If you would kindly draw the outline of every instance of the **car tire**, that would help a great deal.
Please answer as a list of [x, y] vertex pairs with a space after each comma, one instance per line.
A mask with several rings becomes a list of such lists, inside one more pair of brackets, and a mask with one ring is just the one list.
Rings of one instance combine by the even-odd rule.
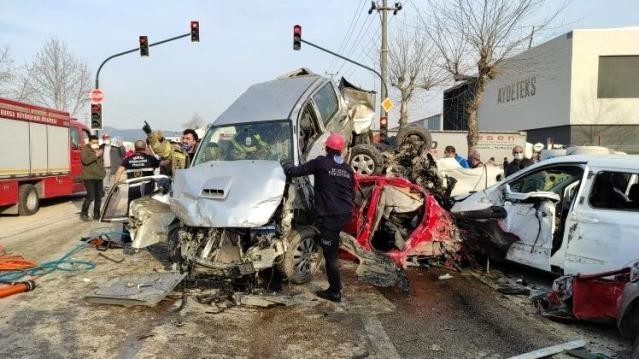
[[420, 126], [410, 125], [409, 126], [405, 126], [398, 131], [396, 138], [396, 144], [401, 145], [405, 140], [410, 139], [414, 139], [420, 141], [426, 151], [431, 150], [432, 141], [432, 137], [430, 133], [427, 129]]
[[377, 175], [381, 173], [383, 169], [383, 157], [377, 148], [371, 145], [365, 144], [359, 144], [350, 149], [349, 163], [355, 172], [359, 174], [370, 175]]
[[639, 359], [639, 335], [637, 335], [634, 341], [632, 355], [631, 354], [631, 359]]
[[309, 282], [319, 267], [322, 260], [322, 254], [318, 244], [316, 243], [317, 231], [311, 227], [301, 227], [297, 229], [293, 229], [289, 235], [287, 251], [283, 254], [277, 266], [290, 283], [301, 284]]
[[23, 215], [27, 216], [35, 214], [39, 208], [39, 197], [36, 188], [31, 184], [24, 184], [19, 187], [19, 200], [18, 211], [19, 215]]

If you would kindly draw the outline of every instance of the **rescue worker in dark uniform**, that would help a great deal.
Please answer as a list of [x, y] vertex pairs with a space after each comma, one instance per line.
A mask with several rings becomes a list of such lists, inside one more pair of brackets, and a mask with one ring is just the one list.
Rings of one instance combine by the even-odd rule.
[[339, 234], [342, 229], [350, 220], [352, 216], [353, 208], [355, 181], [353, 170], [344, 160], [341, 154], [345, 147], [345, 139], [340, 133], [333, 133], [327, 139], [325, 145], [327, 155], [318, 157], [299, 166], [294, 166], [290, 164], [283, 164], [286, 175], [290, 177], [296, 177], [310, 175], [314, 175], [314, 187], [316, 223], [320, 231], [321, 236], [320, 245], [323, 251], [326, 265], [326, 273], [329, 284], [329, 289], [317, 291], [316, 295], [321, 298], [336, 302], [341, 302], [341, 284], [338, 263], [338, 255], [340, 240]]
[[[116, 183], [124, 179], [123, 177], [126, 172], [126, 179], [132, 179], [141, 177], [154, 175], [154, 170], [160, 166], [160, 160], [154, 156], [146, 153], [147, 148], [144, 140], [137, 140], [134, 144], [135, 154], [124, 159], [117, 171], [115, 179]], [[134, 200], [149, 194], [153, 191], [153, 182], [149, 181], [135, 183], [129, 186], [128, 195], [128, 206]], [[128, 230], [124, 228], [122, 237], [125, 241], [130, 238]]]
[[[154, 175], [154, 170], [159, 167], [160, 161], [156, 157], [146, 153], [146, 143], [141, 140], [137, 140], [134, 144], [135, 151], [134, 155], [124, 159], [116, 174], [116, 183], [123, 179], [123, 174], [126, 173], [126, 178], [131, 179], [141, 177]], [[129, 202], [148, 194], [153, 190], [153, 184], [149, 181], [148, 183], [144, 183], [139, 186], [129, 186]]]

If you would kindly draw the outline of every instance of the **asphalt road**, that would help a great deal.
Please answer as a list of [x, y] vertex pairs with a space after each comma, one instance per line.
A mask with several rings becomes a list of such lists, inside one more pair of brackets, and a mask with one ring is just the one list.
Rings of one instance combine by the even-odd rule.
[[[629, 348], [629, 343], [618, 338], [615, 328], [592, 324], [562, 324], [551, 322], [537, 315], [527, 297], [502, 295], [488, 285], [501, 275], [494, 269], [490, 277], [481, 276], [480, 271], [450, 272], [452, 279], [438, 280], [439, 275], [446, 273], [443, 269], [409, 269], [410, 291], [407, 295], [396, 288], [378, 288], [356, 281], [353, 263], [341, 262], [345, 285], [344, 303], [336, 304], [316, 299], [311, 292], [325, 285], [321, 273], [308, 285], [286, 287], [285, 292], [296, 297], [296, 305], [265, 308], [237, 306], [218, 312], [219, 308], [197, 303], [191, 295], [182, 309], [179, 292], [154, 307], [126, 307], [88, 304], [82, 297], [91, 293], [107, 280], [131, 274], [166, 270], [162, 247], [125, 255], [121, 250], [110, 250], [108, 256], [125, 259], [118, 265], [102, 257], [93, 249], [85, 249], [73, 257], [95, 261], [96, 269], [87, 272], [73, 273], [56, 272], [40, 278], [37, 290], [0, 300], [0, 358], [49, 358], [98, 357], [102, 358], [159, 357], [270, 357], [401, 358], [502, 358], [579, 338], [587, 339], [589, 350], [620, 358]], [[78, 202], [58, 201], [45, 206], [33, 217], [0, 216], [0, 243], [9, 251], [37, 261], [49, 260], [60, 256], [75, 245], [78, 239], [92, 231], [107, 230], [105, 224], [81, 222], [78, 218]], [[523, 275], [547, 285], [553, 279], [506, 266], [504, 270], [516, 277]], [[199, 293], [195, 288], [188, 295]]]

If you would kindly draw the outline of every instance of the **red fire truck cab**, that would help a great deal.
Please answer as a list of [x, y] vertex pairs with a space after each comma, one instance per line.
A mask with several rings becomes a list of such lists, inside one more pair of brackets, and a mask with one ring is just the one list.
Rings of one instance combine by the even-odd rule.
[[3, 137], [0, 141], [0, 213], [31, 215], [38, 211], [40, 199], [71, 195], [86, 192], [81, 177], [80, 149], [87, 141], [90, 133], [88, 128], [82, 123], [70, 117], [69, 113], [6, 99], [0, 97], [0, 133]]

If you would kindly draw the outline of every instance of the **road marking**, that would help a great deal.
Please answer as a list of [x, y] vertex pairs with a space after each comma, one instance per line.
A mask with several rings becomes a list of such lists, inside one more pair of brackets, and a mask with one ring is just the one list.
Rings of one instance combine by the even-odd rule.
[[369, 341], [376, 353], [376, 356], [382, 358], [395, 359], [399, 359], [401, 358], [392, 342], [385, 331], [381, 322], [376, 316], [366, 315], [362, 315], [362, 319], [365, 331], [368, 337]]

